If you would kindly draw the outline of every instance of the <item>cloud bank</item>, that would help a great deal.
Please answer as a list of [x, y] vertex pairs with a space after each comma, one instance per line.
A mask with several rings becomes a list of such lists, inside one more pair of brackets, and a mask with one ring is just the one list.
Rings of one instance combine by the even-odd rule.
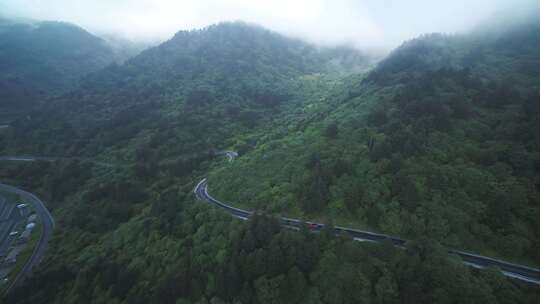
[[199, 28], [222, 21], [239, 20], [255, 23], [282, 33], [322, 44], [350, 44], [360, 48], [387, 49], [394, 47], [404, 40], [412, 38], [422, 33], [437, 32], [453, 33], [467, 30], [498, 12], [518, 8], [527, 9], [540, 3], [538, 0], [459, 0], [447, 1], [425, 0], [270, 0], [263, 1], [255, 0], [46, 0], [2, 0], [0, 7], [1, 14], [31, 18], [41, 20], [59, 20], [77, 24], [92, 32], [99, 34], [112, 33], [134, 40], [158, 41], [167, 39], [179, 30]]

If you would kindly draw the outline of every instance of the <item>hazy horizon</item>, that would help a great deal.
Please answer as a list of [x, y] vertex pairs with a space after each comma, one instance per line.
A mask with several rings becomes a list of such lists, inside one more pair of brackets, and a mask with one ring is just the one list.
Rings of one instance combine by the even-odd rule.
[[112, 2], [104, 0], [84, 0], [75, 2], [64, 0], [5, 0], [0, 6], [0, 14], [10, 17], [19, 17], [40, 20], [50, 20], [70, 22], [98, 35], [114, 35], [134, 41], [159, 42], [169, 39], [178, 31], [201, 28], [224, 21], [243, 21], [260, 25], [275, 31], [321, 45], [333, 45], [348, 44], [361, 49], [388, 50], [395, 47], [404, 41], [425, 33], [439, 32], [448, 33], [464, 32], [496, 15], [505, 15], [509, 12], [524, 11], [539, 7], [538, 1], [528, 0], [506, 1], [508, 0], [442, 1], [410, 0], [406, 2], [394, 0], [384, 1], [369, 0], [363, 1], [341, 0], [299, 0], [295, 1], [277, 0], [273, 2], [241, 0], [174, 1], [170, 0], [123, 0]]

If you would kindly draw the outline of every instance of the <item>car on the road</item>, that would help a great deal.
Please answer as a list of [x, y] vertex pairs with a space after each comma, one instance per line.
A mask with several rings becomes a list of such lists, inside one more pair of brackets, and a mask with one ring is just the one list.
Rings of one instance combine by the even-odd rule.
[[18, 205], [17, 203], [17, 208], [22, 209], [20, 208], [24, 208], [28, 206], [28, 204], [23, 203], [19, 203]]
[[14, 236], [18, 234], [20, 232], [16, 231], [11, 231], [13, 232], [10, 232], [9, 236]]
[[321, 224], [313, 223], [308, 223], [308, 229], [311, 230], [317, 230], [323, 227], [322, 226]]

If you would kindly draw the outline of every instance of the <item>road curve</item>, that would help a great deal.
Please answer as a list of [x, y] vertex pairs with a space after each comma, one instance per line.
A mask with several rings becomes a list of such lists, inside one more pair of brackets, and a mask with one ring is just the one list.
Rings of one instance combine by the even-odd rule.
[[[476, 268], [498, 267], [505, 276], [538, 285], [540, 285], [540, 270], [538, 269], [512, 263], [466, 252], [452, 249], [447, 252], [460, 256], [464, 264]], [[407, 241], [397, 237], [343, 227], [335, 226], [335, 234], [341, 234], [348, 235], [356, 241], [367, 241], [374, 242], [389, 241], [395, 246], [400, 247], [404, 247]], [[216, 205], [224, 209], [235, 217], [246, 221], [254, 212], [232, 207], [212, 197], [208, 192], [208, 183], [206, 177], [196, 185], [193, 191], [197, 199], [203, 200]], [[324, 224], [312, 222], [305, 222], [295, 219], [280, 217], [281, 223], [286, 226], [298, 229], [303, 225], [306, 225], [315, 231], [320, 231], [324, 226]]]
[[217, 155], [224, 155], [228, 157], [229, 162], [232, 162], [235, 158], [239, 156], [237, 152], [228, 150], [224, 151], [223, 151], [215, 153]]
[[31, 273], [34, 266], [38, 265], [45, 253], [48, 242], [51, 238], [55, 223], [53, 218], [41, 200], [33, 194], [9, 185], [1, 184], [0, 182], [0, 189], [17, 194], [24, 198], [27, 201], [32, 202], [37, 214], [41, 220], [43, 229], [39, 240], [31, 256], [12, 282], [6, 291], [9, 293], [11, 289], [19, 285], [25, 277], [26, 277]]

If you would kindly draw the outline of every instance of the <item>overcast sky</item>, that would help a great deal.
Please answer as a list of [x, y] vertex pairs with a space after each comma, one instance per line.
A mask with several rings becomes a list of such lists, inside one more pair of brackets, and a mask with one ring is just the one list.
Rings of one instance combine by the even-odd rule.
[[334, 44], [351, 43], [361, 48], [391, 48], [406, 40], [423, 33], [434, 32], [454, 33], [466, 30], [497, 12], [504, 12], [513, 8], [540, 4], [540, 0], [336, 0], [270, 0], [264, 1], [250, 0], [151, 0], [0, 0], [0, 13], [7, 15], [33, 18], [43, 20], [59, 20], [75, 23], [96, 34], [111, 33], [119, 34], [131, 39], [152, 40], [164, 40], [170, 38], [177, 30], [199, 28], [221, 21], [232, 20], [242, 20], [255, 23], [283, 33], [307, 39], [313, 42]]

